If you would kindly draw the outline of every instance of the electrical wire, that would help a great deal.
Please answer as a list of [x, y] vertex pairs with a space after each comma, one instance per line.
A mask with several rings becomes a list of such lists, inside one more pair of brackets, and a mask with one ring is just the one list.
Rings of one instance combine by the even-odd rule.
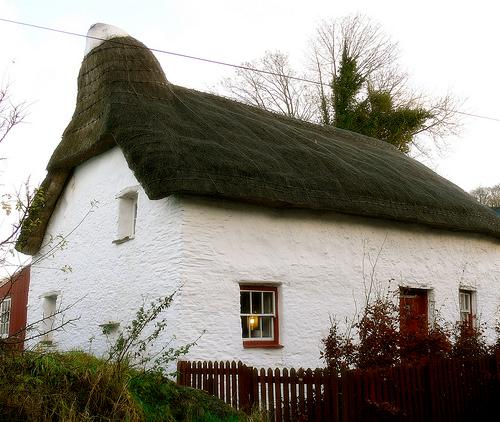
[[[180, 53], [157, 48], [144, 47], [150, 51], [198, 61], [244, 70], [295, 80], [302, 82], [314, 84], [320, 86], [330, 87], [330, 85], [317, 81], [299, 77], [288, 75], [278, 73], [243, 65], [239, 65], [231, 63]], [[121, 41], [114, 41], [111, 39], [107, 39], [59, 29], [40, 25], [17, 21], [0, 17], [0, 21], [15, 24], [32, 28], [45, 30], [58, 33], [84, 38], [88, 38], [101, 41], [114, 42], [121, 45], [137, 47], [136, 45], [128, 44]], [[482, 115], [464, 112], [455, 110], [454, 113], [466, 116], [500, 122], [500, 118], [496, 118]]]
[[[224, 66], [266, 74], [274, 76], [282, 77], [299, 81], [318, 85], [329, 86], [328, 84], [321, 83], [321, 82], [294, 76], [281, 74], [265, 70], [242, 65], [238, 65], [226, 62], [189, 55], [156, 48], [144, 47], [150, 51], [184, 58], [185, 58]], [[64, 30], [38, 25], [2, 18], [0, 18], [0, 21], [16, 24], [33, 28], [45, 30], [63, 34], [109, 42], [113, 43], [113, 39], [105, 39], [98, 37], [86, 35], [79, 33]], [[137, 45], [128, 44], [121, 41], [117, 41], [114, 43], [127, 46], [131, 46], [137, 48]]]

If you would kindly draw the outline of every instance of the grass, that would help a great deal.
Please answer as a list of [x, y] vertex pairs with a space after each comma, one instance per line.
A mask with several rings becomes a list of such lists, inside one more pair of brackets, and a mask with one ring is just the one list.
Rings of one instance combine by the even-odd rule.
[[178, 386], [157, 372], [133, 370], [125, 366], [119, 366], [80, 351], [62, 353], [54, 352], [48, 353], [30, 352], [11, 354], [0, 354], [0, 420], [19, 421], [129, 421], [177, 421], [186, 422], [245, 421], [249, 420], [245, 415], [236, 411], [221, 401], [198, 390]]

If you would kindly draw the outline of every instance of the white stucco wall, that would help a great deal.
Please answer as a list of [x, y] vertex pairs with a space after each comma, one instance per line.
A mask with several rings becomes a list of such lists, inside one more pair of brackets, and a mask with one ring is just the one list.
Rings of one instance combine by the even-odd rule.
[[[182, 331], [194, 335], [197, 328], [205, 328], [207, 332], [200, 340], [198, 348], [192, 350], [192, 357], [202, 359], [239, 359], [250, 364], [266, 366], [319, 366], [320, 339], [327, 333], [330, 313], [340, 320], [350, 319], [363, 304], [365, 293], [364, 278], [368, 287], [373, 269], [376, 289], [383, 289], [398, 293], [400, 285], [432, 289], [431, 296], [443, 319], [453, 322], [459, 318], [458, 293], [460, 284], [477, 289], [478, 317], [492, 327], [500, 302], [500, 242], [476, 235], [453, 233], [412, 225], [326, 213], [295, 210], [275, 210], [246, 205], [195, 199], [184, 199], [183, 230], [184, 247], [183, 278]], [[243, 349], [239, 315], [239, 283], [274, 283], [279, 285], [281, 349]], [[493, 340], [493, 330], [487, 333]]]
[[[458, 320], [458, 291], [460, 284], [477, 289], [478, 316], [491, 327], [500, 303], [500, 241], [483, 236], [455, 233], [412, 225], [320, 212], [269, 209], [255, 206], [200, 198], [174, 197], [151, 202], [140, 188], [139, 193], [136, 236], [133, 240], [117, 245], [112, 243], [116, 233], [118, 205], [115, 195], [126, 187], [138, 184], [118, 148], [79, 166], [69, 184], [48, 227], [51, 234], [65, 233], [76, 225], [87, 210], [91, 200], [99, 200], [99, 205], [70, 237], [66, 249], [33, 268], [29, 304], [29, 319], [33, 321], [41, 315], [39, 296], [47, 291], [61, 290], [63, 305], [81, 299], [67, 314], [81, 317], [73, 326], [54, 336], [61, 348], [87, 347], [89, 338], [94, 337], [93, 350], [102, 354], [106, 346], [97, 324], [111, 320], [127, 322], [145, 297], [152, 299], [179, 289], [177, 299], [168, 316], [172, 331], [165, 333], [164, 342], [174, 332], [180, 344], [191, 341], [207, 330], [187, 357], [195, 359], [237, 359], [256, 366], [319, 366], [320, 340], [328, 330], [330, 313], [340, 319], [351, 318], [364, 302], [365, 286], [373, 269], [376, 288], [397, 291], [400, 284], [431, 289], [435, 305], [447, 321]], [[280, 309], [280, 349], [245, 349], [242, 344], [239, 310], [239, 283], [273, 284], [278, 286]], [[52, 269], [70, 265], [74, 271], [66, 273]]]
[[[79, 318], [74, 324], [55, 334], [54, 339], [62, 349], [77, 348], [88, 349], [91, 342], [93, 352], [102, 353], [106, 348], [106, 340], [98, 325], [110, 321], [120, 321], [122, 327], [128, 323], [142, 303], [167, 295], [177, 289], [180, 283], [179, 266], [181, 251], [181, 223], [179, 201], [174, 197], [151, 202], [142, 189], [138, 189], [138, 212], [135, 238], [120, 244], [111, 243], [117, 238], [118, 200], [115, 196], [128, 187], [139, 186], [138, 182], [128, 167], [120, 149], [116, 148], [79, 166], [70, 180], [51, 219], [44, 242], [48, 242], [49, 236], [65, 235], [74, 230], [68, 238], [66, 247], [32, 266], [32, 272], [28, 308], [28, 321], [35, 321], [42, 316], [40, 295], [52, 291], [61, 291], [57, 305], [65, 306], [75, 303], [65, 314], [64, 318]], [[64, 266], [72, 267], [71, 273], [59, 271]], [[81, 222], [83, 217], [89, 210], [93, 211]], [[43, 251], [33, 258], [36, 263]], [[97, 201], [97, 206], [92, 208], [90, 203]], [[175, 311], [176, 304], [170, 310]]]

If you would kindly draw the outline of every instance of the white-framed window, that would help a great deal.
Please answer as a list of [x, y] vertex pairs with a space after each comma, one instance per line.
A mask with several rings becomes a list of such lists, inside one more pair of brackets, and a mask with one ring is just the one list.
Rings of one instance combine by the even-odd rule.
[[262, 347], [279, 345], [279, 326], [278, 303], [277, 287], [262, 286], [254, 285], [240, 285], [240, 313], [242, 332], [243, 345], [246, 347]]
[[0, 306], [0, 338], [5, 338], [9, 336], [9, 330], [11, 315], [11, 297], [6, 297], [1, 299]]
[[129, 188], [126, 188], [117, 195], [118, 202], [118, 218], [117, 237], [114, 243], [122, 243], [135, 237], [137, 214], [138, 194], [137, 187], [133, 187]]
[[471, 290], [461, 289], [459, 291], [459, 299], [460, 321], [464, 323], [472, 325], [474, 321], [475, 296], [475, 292]]

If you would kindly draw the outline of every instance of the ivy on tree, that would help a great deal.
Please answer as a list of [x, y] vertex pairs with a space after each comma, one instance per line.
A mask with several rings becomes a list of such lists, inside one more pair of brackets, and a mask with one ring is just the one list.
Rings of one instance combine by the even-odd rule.
[[[269, 51], [259, 60], [243, 63], [246, 69], [238, 69], [233, 77], [224, 79], [221, 85], [230, 95], [243, 102], [294, 118], [337, 127], [374, 137], [390, 143], [404, 153], [414, 152], [427, 153], [430, 139], [433, 147], [440, 149], [446, 145], [441, 141], [447, 136], [457, 134], [460, 127], [456, 112], [457, 100], [449, 94], [432, 98], [409, 88], [408, 76], [398, 65], [398, 47], [382, 30], [380, 26], [359, 14], [321, 23], [316, 29], [316, 34], [311, 41], [306, 59], [308, 63], [307, 70], [300, 72], [292, 67], [288, 54], [278, 51]], [[316, 85], [291, 77], [318, 81]], [[264, 70], [268, 73], [259, 73], [250, 68]]]
[[[363, 88], [367, 83], [366, 78], [361, 75], [357, 67], [356, 60], [348, 55], [347, 50], [344, 49], [338, 75], [332, 82], [332, 101], [334, 112], [333, 126], [356, 132], [388, 142], [404, 153], [408, 153], [414, 134], [425, 128], [426, 122], [433, 117], [432, 113], [422, 107], [413, 107], [406, 105], [396, 106], [390, 92], [373, 89], [368, 85], [365, 96], [362, 92]], [[328, 120], [323, 124], [329, 124]]]

